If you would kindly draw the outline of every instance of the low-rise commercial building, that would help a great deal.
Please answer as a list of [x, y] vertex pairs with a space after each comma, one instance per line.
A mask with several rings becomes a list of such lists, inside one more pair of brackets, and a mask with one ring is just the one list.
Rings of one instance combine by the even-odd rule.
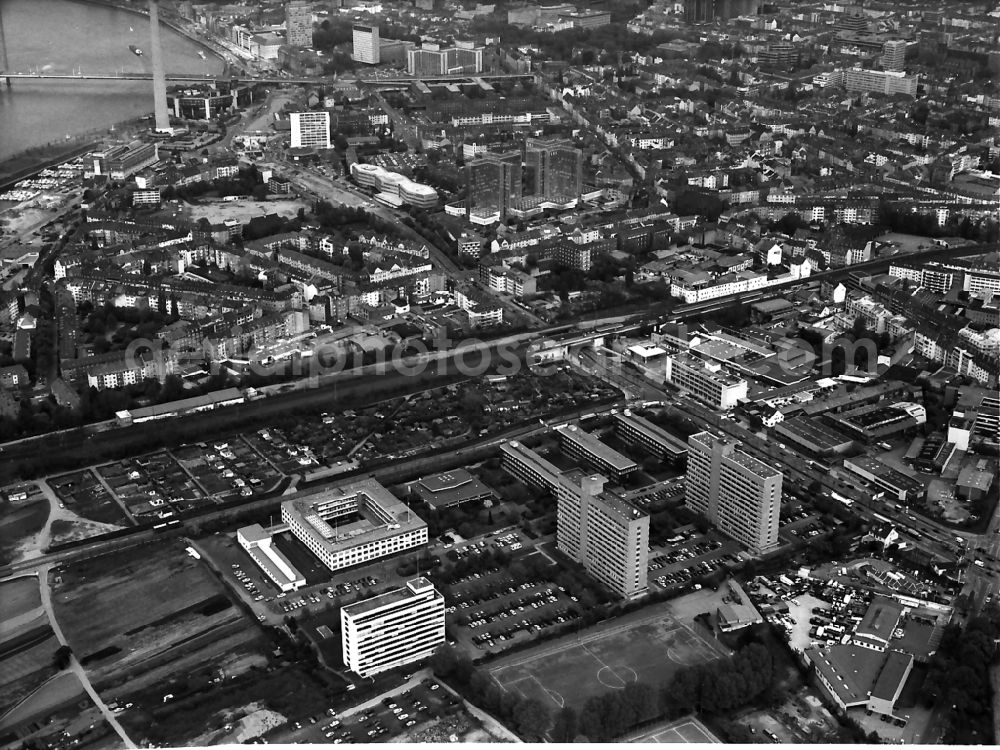
[[273, 545], [271, 532], [266, 531], [259, 523], [240, 528], [237, 532], [238, 542], [270, 580], [282, 591], [292, 591], [304, 586], [306, 582], [304, 577], [284, 554]]

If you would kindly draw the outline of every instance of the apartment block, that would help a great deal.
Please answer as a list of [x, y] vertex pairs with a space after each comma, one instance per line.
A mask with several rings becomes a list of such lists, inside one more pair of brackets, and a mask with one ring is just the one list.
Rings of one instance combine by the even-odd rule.
[[628, 410], [615, 415], [615, 433], [618, 438], [627, 444], [637, 446], [660, 459], [674, 462], [682, 460], [687, 456], [688, 448], [685, 442], [646, 419]]
[[353, 51], [352, 56], [355, 61], [366, 64], [375, 65], [380, 64], [380, 35], [378, 26], [353, 25]]
[[610, 476], [620, 483], [639, 468], [635, 462], [601, 442], [598, 438], [574, 425], [556, 427], [556, 432], [560, 438], [560, 450], [567, 455], [583, 462], [595, 469]]
[[291, 136], [291, 148], [330, 148], [330, 112], [322, 112], [299, 112], [290, 114]]
[[641, 596], [647, 591], [649, 516], [616, 495], [602, 491], [606, 478], [600, 475], [583, 475], [575, 473], [563, 476], [556, 489], [557, 505], [557, 546], [565, 553], [585, 566], [589, 574], [604, 584], [615, 593], [626, 598]]
[[776, 469], [742, 451], [734, 440], [705, 431], [691, 436], [688, 440], [689, 451], [686, 478], [686, 504], [693, 510], [703, 515], [721, 531], [747, 547], [752, 554], [761, 555], [777, 547], [783, 474]]
[[341, 619], [343, 662], [352, 671], [365, 679], [388, 670], [429, 658], [438, 646], [445, 642], [445, 599], [427, 578], [419, 577], [407, 582], [405, 586], [342, 608]]

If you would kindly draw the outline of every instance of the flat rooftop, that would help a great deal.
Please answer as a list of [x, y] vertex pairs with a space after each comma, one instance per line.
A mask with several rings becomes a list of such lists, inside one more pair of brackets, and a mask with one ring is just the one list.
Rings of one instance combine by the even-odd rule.
[[400, 603], [428, 590], [434, 590], [433, 584], [426, 578], [421, 576], [407, 582], [405, 586], [391, 590], [380, 595], [343, 607], [343, 611], [352, 617], [357, 617], [393, 604]]
[[689, 441], [698, 441], [705, 445], [709, 450], [713, 450], [716, 446], [723, 446], [725, 456], [731, 461], [747, 469], [759, 477], [766, 478], [782, 476], [782, 472], [744, 452], [737, 441], [717, 435], [707, 431], [690, 436]]
[[848, 705], [866, 701], [872, 688], [882, 669], [885, 659], [884, 654], [857, 645], [835, 645], [825, 648], [808, 648], [805, 653], [815, 665], [817, 670], [833, 688], [844, 703]]
[[887, 642], [891, 639], [904, 609], [901, 604], [885, 597], [875, 596], [864, 616], [856, 629], [855, 634], [861, 636], [871, 636]]
[[861, 456], [844, 460], [844, 466], [849, 469], [853, 466], [863, 470], [890, 484], [899, 489], [914, 491], [922, 489], [924, 485], [919, 481], [885, 464], [879, 460], [868, 456]]
[[612, 468], [622, 471], [629, 470], [636, 466], [636, 462], [632, 460], [606, 445], [596, 437], [574, 425], [566, 425], [555, 428], [557, 432], [566, 439], [578, 444], [585, 451], [607, 462]]
[[676, 452], [687, 452], [688, 447], [685, 442], [671, 433], [646, 419], [627, 410], [614, 416], [617, 421], [630, 425], [650, 438], [666, 445]]
[[455, 504], [488, 494], [494, 494], [490, 488], [465, 469], [454, 469], [449, 471], [419, 479], [412, 485], [413, 489], [421, 498], [435, 507]]
[[[281, 504], [282, 514], [297, 518], [301, 527], [317, 542], [333, 553], [363, 544], [381, 540], [426, 527], [427, 523], [373, 478], [369, 478], [343, 486], [327, 487], [296, 494]], [[362, 518], [344, 524], [327, 522], [327, 517], [337, 515], [329, 511], [345, 508], [358, 513]]]

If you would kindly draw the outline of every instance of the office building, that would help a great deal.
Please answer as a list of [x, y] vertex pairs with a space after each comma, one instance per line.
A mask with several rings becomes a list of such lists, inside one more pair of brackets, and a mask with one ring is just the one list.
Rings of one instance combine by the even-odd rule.
[[467, 190], [467, 212], [487, 214], [497, 221], [505, 219], [511, 203], [522, 198], [522, 158], [519, 150], [500, 153], [488, 152], [466, 163]]
[[313, 27], [312, 12], [310, 3], [303, 0], [292, 0], [285, 5], [286, 40], [288, 45], [302, 47], [311, 47]]
[[611, 12], [595, 10], [583, 10], [581, 11], [568, 13], [560, 16], [560, 20], [572, 23], [573, 28], [590, 29], [610, 25], [611, 21]]
[[155, 164], [159, 161], [157, 145], [153, 143], [146, 143], [139, 141], [135, 141], [126, 145], [114, 146], [103, 151], [95, 154], [93, 163], [95, 175], [106, 175], [115, 180], [123, 180], [148, 166]]
[[620, 482], [639, 469], [635, 462], [601, 442], [598, 438], [574, 425], [558, 426], [555, 431], [560, 436], [560, 450], [568, 456], [581, 461]]
[[330, 148], [330, 113], [325, 111], [319, 112], [299, 112], [290, 114], [291, 136], [291, 148]]
[[357, 62], [373, 65], [379, 64], [381, 60], [380, 55], [379, 26], [353, 25], [353, 49], [352, 58]]
[[578, 198], [582, 191], [583, 157], [582, 151], [576, 147], [570, 139], [550, 138], [527, 138], [525, 144], [525, 166], [528, 171], [533, 195], [549, 199], [560, 198]]
[[329, 487], [300, 493], [281, 503], [281, 518], [293, 534], [331, 570], [339, 570], [427, 544], [428, 536], [426, 523], [374, 479], [366, 479], [345, 486]]
[[719, 530], [744, 545], [752, 554], [759, 555], [770, 551], [777, 546], [783, 473], [739, 449], [732, 439], [703, 431], [688, 438], [689, 449], [685, 487], [687, 505], [716, 525]]
[[445, 642], [445, 599], [425, 577], [419, 577], [407, 582], [405, 586], [341, 608], [341, 621], [343, 663], [353, 672], [364, 678], [371, 677], [385, 671], [429, 658], [438, 646]]
[[686, 458], [688, 449], [686, 443], [665, 430], [646, 419], [629, 411], [629, 409], [615, 415], [615, 434], [622, 442], [639, 447], [661, 460], [678, 462]]
[[917, 88], [917, 77], [908, 75], [900, 71], [883, 71], [853, 68], [844, 71], [844, 84], [848, 92], [875, 93], [890, 95], [898, 93], [915, 96]]
[[378, 165], [356, 162], [350, 168], [352, 178], [359, 184], [380, 191], [375, 199], [387, 204], [389, 198], [397, 205], [409, 204], [421, 208], [432, 208], [438, 204], [438, 195], [435, 189], [425, 184], [416, 182], [401, 174], [387, 170]]
[[903, 40], [890, 40], [885, 42], [883, 46], [882, 63], [883, 67], [886, 71], [901, 72], [905, 71], [905, 63], [907, 47], [907, 42]]
[[443, 46], [425, 41], [421, 47], [407, 51], [407, 71], [410, 75], [423, 76], [473, 74], [482, 72], [484, 48], [460, 43], [455, 46]]
[[592, 576], [604, 584], [613, 592], [625, 598], [634, 598], [647, 592], [649, 516], [612, 493], [602, 491], [606, 478], [598, 474], [586, 476], [574, 473], [562, 477], [556, 489], [557, 505], [557, 545], [559, 549], [583, 565]]
[[497, 500], [496, 493], [465, 469], [454, 469], [446, 472], [422, 478], [407, 485], [407, 491], [436, 509], [461, 505], [467, 503], [482, 503], [487, 500]]
[[733, 374], [719, 363], [706, 361], [687, 353], [681, 353], [667, 357], [665, 367], [665, 381], [690, 393], [699, 400], [715, 408], [724, 409], [734, 408], [742, 399], [746, 399], [748, 391], [747, 381]]

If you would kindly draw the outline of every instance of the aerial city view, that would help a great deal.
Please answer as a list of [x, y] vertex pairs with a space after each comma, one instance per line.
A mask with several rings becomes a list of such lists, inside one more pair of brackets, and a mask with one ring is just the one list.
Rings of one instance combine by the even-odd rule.
[[1000, 745], [1000, 3], [972, 0], [0, 0], [0, 750], [67, 750], [267, 744], [575, 742]]

